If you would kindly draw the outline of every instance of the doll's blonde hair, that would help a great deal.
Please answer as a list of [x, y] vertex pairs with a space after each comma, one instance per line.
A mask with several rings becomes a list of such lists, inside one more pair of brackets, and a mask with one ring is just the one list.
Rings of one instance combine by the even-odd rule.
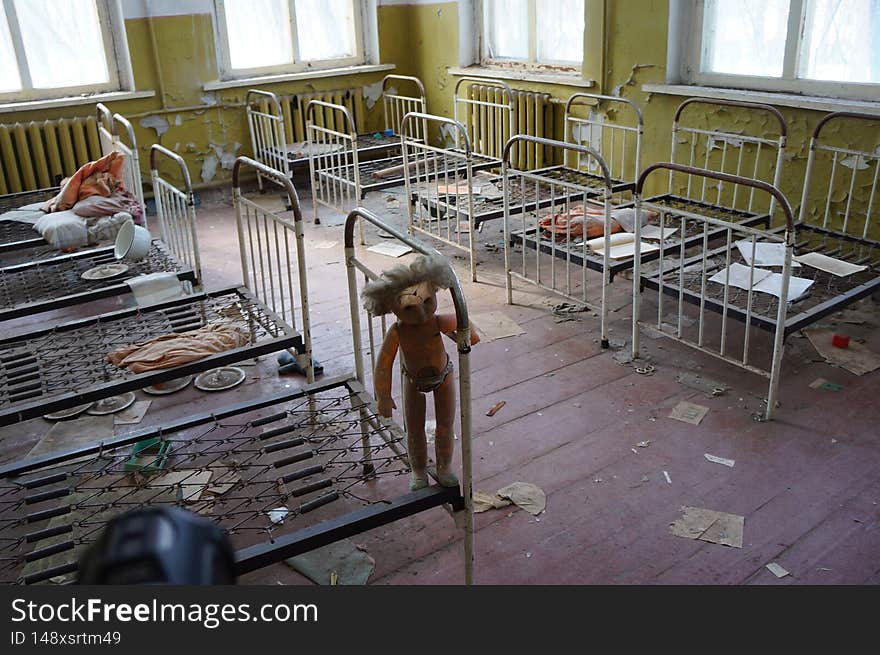
[[404, 264], [392, 268], [383, 272], [379, 278], [367, 284], [362, 291], [362, 296], [364, 307], [367, 311], [376, 316], [390, 313], [395, 302], [400, 293], [406, 288], [426, 281], [432, 283], [435, 289], [446, 289], [454, 285], [456, 281], [455, 274], [445, 258], [438, 255], [420, 255], [408, 265]]

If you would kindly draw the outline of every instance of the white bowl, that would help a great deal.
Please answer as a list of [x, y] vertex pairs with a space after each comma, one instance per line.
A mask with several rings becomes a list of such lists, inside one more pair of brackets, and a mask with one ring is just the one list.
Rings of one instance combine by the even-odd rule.
[[136, 225], [131, 221], [126, 221], [120, 228], [115, 243], [114, 253], [117, 260], [139, 261], [148, 255], [151, 245], [151, 236], [149, 231], [145, 228]]

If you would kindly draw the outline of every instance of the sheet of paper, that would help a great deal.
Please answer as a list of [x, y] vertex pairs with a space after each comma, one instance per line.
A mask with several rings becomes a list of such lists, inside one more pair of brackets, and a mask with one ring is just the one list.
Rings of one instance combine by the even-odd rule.
[[765, 566], [769, 571], [773, 573], [777, 578], [781, 578], [789, 575], [790, 573], [785, 568], [774, 562], [769, 563]]
[[699, 425], [702, 420], [709, 411], [708, 407], [685, 401], [681, 401], [673, 408], [668, 417], [694, 425]]
[[642, 239], [655, 240], [663, 240], [672, 237], [678, 230], [673, 227], [665, 227], [661, 230], [660, 226], [646, 225], [641, 228], [641, 235]]
[[[629, 243], [633, 243], [635, 240], [635, 234], [624, 232], [619, 232], [611, 235], [610, 238], [610, 243], [612, 247]], [[603, 250], [605, 241], [604, 236], [591, 239], [586, 242], [586, 246], [592, 250]]]
[[701, 508], [682, 506], [682, 516], [670, 525], [670, 532], [674, 535], [686, 538], [705, 541], [737, 548], [742, 548], [744, 524], [743, 516]]
[[501, 312], [495, 311], [479, 314], [472, 314], [471, 319], [481, 338], [481, 340], [486, 342], [498, 339], [524, 334], [525, 332], [517, 323]]
[[[635, 242], [612, 246], [609, 252], [609, 258], [614, 259], [621, 259], [634, 257], [636, 250], [636, 246]], [[641, 254], [649, 253], [660, 249], [658, 245], [648, 242], [642, 242], [640, 250]], [[603, 253], [603, 250], [597, 250], [597, 254]]]
[[61, 452], [102, 441], [113, 436], [113, 415], [85, 415], [75, 419], [59, 421], [53, 424], [47, 434], [28, 452], [27, 459], [55, 452]]
[[396, 258], [412, 252], [412, 248], [403, 244], [392, 242], [380, 242], [366, 250], [387, 256]]
[[732, 468], [735, 464], [735, 460], [730, 459], [717, 456], [707, 453], [705, 453], [704, 456], [708, 461], [726, 466]]
[[872, 351], [862, 344], [851, 340], [847, 348], [839, 348], [832, 345], [831, 340], [834, 332], [830, 330], [814, 328], [802, 330], [819, 354], [829, 363], [843, 368], [857, 375], [862, 375], [880, 368], [880, 355]]
[[114, 414], [113, 415], [115, 425], [128, 425], [139, 424], [143, 419], [152, 401], [150, 400], [144, 400], [142, 401], [137, 401], [129, 407]]
[[[782, 284], [783, 278], [782, 274], [776, 273], [772, 273], [764, 277], [754, 288], [755, 290], [771, 294], [779, 298], [782, 296]], [[802, 297], [809, 289], [813, 285], [813, 280], [794, 276], [790, 276], [787, 298], [787, 302], [792, 302]]]
[[728, 283], [732, 286], [746, 290], [750, 289], [750, 275], [752, 275], [752, 287], [768, 276], [772, 274], [771, 271], [758, 268], [753, 269], [754, 273], [750, 273], [750, 267], [734, 262], [727, 268], [721, 270], [708, 279], [709, 281], [718, 283], [723, 285]]
[[[785, 247], [784, 243], [776, 243], [756, 242], [754, 245], [754, 262], [756, 266], [784, 266], [785, 251]], [[746, 239], [735, 242], [747, 266], [752, 263], [752, 249], [753, 245], [750, 239]], [[796, 262], [792, 262], [792, 267], [800, 266]]]
[[795, 260], [806, 265], [832, 274], [841, 277], [845, 277], [855, 273], [863, 271], [867, 269], [866, 265], [857, 265], [818, 253], [808, 253], [797, 257], [796, 255]]

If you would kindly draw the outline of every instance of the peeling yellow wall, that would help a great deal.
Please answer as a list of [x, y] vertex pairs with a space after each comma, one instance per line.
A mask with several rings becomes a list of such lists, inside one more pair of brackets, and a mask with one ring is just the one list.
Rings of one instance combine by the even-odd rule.
[[[243, 103], [246, 87], [206, 94], [202, 85], [218, 76], [211, 14], [154, 17], [158, 62], [165, 88], [165, 110], [159, 97], [110, 103], [111, 109], [131, 118], [137, 133], [146, 180], [148, 146], [156, 140], [184, 155], [195, 183], [217, 163], [217, 172], [205, 178], [212, 184], [228, 182], [229, 174], [221, 162], [230, 165], [232, 153], [251, 154]], [[669, 0], [614, 0], [605, 3], [607, 50], [602, 57], [588, 56], [589, 61], [605, 61], [605, 71], [599, 87], [588, 90], [632, 98], [643, 110], [645, 125], [642, 154], [642, 165], [669, 159], [672, 116], [683, 97], [645, 93], [640, 89], [643, 84], [665, 82]], [[443, 2], [380, 6], [377, 12], [381, 62], [396, 64], [395, 73], [419, 76], [426, 87], [429, 113], [453, 116], [452, 92], [457, 78], [446, 70], [459, 64], [459, 2]], [[789, 127], [788, 154], [780, 186], [796, 209], [799, 203], [810, 132], [825, 112], [780, 107]], [[158, 80], [147, 18], [127, 19], [126, 26], [137, 90], [158, 89]], [[688, 115], [695, 125], [717, 125], [771, 136], [772, 120], [750, 118], [741, 112], [700, 107]], [[260, 87], [283, 94], [364, 86], [380, 81], [385, 73], [370, 73], [305, 81], [268, 84]], [[2, 123], [91, 114], [92, 105], [0, 115]], [[547, 92], [561, 102], [580, 89], [571, 86], [510, 81], [512, 88]], [[381, 128], [381, 103], [377, 103], [367, 115], [367, 129]], [[846, 145], [861, 146], [868, 137], [868, 132], [856, 134]], [[655, 175], [648, 191], [660, 191], [664, 184], [663, 175]], [[162, 133], [141, 123], [159, 122]], [[624, 118], [611, 111], [607, 116], [611, 122]], [[602, 0], [591, 0], [591, 6], [601, 6]], [[858, 193], [864, 196], [868, 192], [860, 185]]]

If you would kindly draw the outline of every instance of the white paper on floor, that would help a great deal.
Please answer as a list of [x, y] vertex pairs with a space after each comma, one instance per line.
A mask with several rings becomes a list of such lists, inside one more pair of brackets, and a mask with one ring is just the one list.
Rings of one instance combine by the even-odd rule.
[[[754, 242], [754, 262], [755, 266], [784, 266], [785, 252], [785, 243]], [[752, 263], [752, 242], [748, 239], [736, 241], [736, 244], [747, 266]], [[792, 267], [800, 266], [797, 262], [792, 262]]]
[[369, 251], [396, 258], [412, 252], [412, 248], [403, 244], [388, 242], [381, 242], [368, 248]]
[[495, 311], [485, 313], [471, 314], [471, 320], [482, 341], [487, 342], [495, 340], [524, 334], [525, 332], [517, 323], [501, 312]]
[[783, 567], [775, 562], [772, 562], [766, 565], [766, 567], [769, 571], [773, 573], [777, 578], [781, 578], [789, 575], [790, 573]]
[[880, 355], [872, 351], [862, 344], [851, 340], [847, 348], [840, 348], [833, 346], [831, 342], [834, 331], [825, 329], [811, 328], [802, 330], [818, 353], [829, 363], [845, 369], [856, 375], [862, 375], [880, 368]]
[[735, 467], [735, 460], [716, 456], [705, 452], [704, 456], [708, 461], [730, 467]]
[[709, 407], [700, 405], [686, 401], [680, 401], [672, 410], [668, 417], [670, 418], [694, 425], [699, 425], [702, 420], [709, 411]]
[[704, 541], [742, 549], [744, 522], [744, 517], [737, 515], [701, 508], [682, 506], [683, 515], [669, 526], [671, 534], [686, 538]]
[[854, 264], [818, 253], [806, 253], [806, 254], [794, 257], [798, 262], [823, 271], [830, 273], [839, 277], [845, 277], [855, 273], [863, 271], [867, 269], [867, 265], [858, 265]]

